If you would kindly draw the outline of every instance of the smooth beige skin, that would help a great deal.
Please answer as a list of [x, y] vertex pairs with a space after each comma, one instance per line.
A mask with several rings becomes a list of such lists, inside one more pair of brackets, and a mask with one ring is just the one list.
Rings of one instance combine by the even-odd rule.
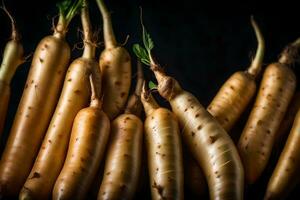
[[244, 183], [244, 172], [242, 164], [236, 148], [230, 137], [217, 121], [199, 102], [192, 94], [182, 89], [176, 80], [164, 74], [158, 66], [152, 61], [151, 69], [152, 69], [158, 82], [158, 88], [159, 94], [170, 102], [173, 112], [176, 116], [182, 129], [183, 140], [191, 153], [203, 170], [209, 187], [210, 199], [239, 199], [243, 199]]
[[68, 70], [61, 95], [56, 109], [49, 126], [38, 155], [27, 179], [19, 196], [19, 199], [48, 199], [51, 195], [54, 184], [59, 174], [65, 160], [73, 122], [76, 115], [80, 110], [88, 105], [90, 98], [90, 87], [89, 76], [94, 69], [97, 69], [100, 75], [98, 64], [96, 61], [90, 58], [85, 58], [81, 57], [73, 61]]
[[184, 199], [184, 181], [183, 168], [182, 147], [178, 122], [173, 113], [167, 109], [159, 107], [151, 95], [145, 98], [145, 91], [142, 92], [142, 101], [147, 117], [144, 124], [145, 136], [145, 140], [148, 162], [149, 179], [150, 183], [152, 199], [158, 200], [165, 199]]
[[191, 154], [187, 152], [185, 152], [184, 158], [185, 156], [184, 163], [184, 174], [185, 184], [193, 194], [194, 194], [198, 197], [203, 197], [207, 192], [207, 183], [204, 175], [202, 170], [198, 164], [195, 160], [195, 159], [190, 156], [192, 155], [188, 155], [186, 154]]
[[227, 131], [230, 131], [251, 100], [255, 93], [256, 89], [256, 85], [254, 77], [246, 72], [239, 71], [233, 74], [224, 84], [219, 91], [210, 104], [207, 109], [218, 121], [223, 128]]
[[218, 121], [224, 129], [228, 132], [230, 131], [246, 108], [255, 94], [256, 88], [256, 84], [255, 79], [260, 72], [264, 56], [265, 44], [263, 36], [258, 26], [252, 17], [251, 22], [257, 38], [258, 42], [258, 46], [257, 51], [255, 57], [250, 66], [246, 71], [240, 71], [233, 74], [224, 84], [218, 92], [210, 104], [207, 109]]
[[295, 90], [296, 84], [296, 78], [292, 70], [285, 65], [278, 63], [273, 63], [266, 68], [255, 103], [239, 140], [238, 146], [239, 152], [245, 168], [245, 176], [248, 183], [252, 184], [260, 177], [268, 162], [275, 140], [277, 132]]
[[7, 112], [11, 91], [10, 84], [18, 66], [22, 64], [24, 62], [23, 55], [23, 47], [21, 43], [16, 39], [12, 39], [6, 44], [3, 55], [3, 58], [0, 69], [0, 138], [1, 138]]
[[142, 121], [136, 116], [132, 114], [122, 114], [113, 121], [111, 125], [110, 141], [106, 157], [104, 175], [98, 195], [98, 200], [108, 200], [131, 199], [133, 198], [137, 188], [137, 184], [139, 179], [140, 170], [141, 166], [143, 125]]
[[37, 154], [44, 135], [48, 126], [58, 100], [62, 85], [64, 76], [67, 68], [70, 57], [70, 49], [64, 38], [64, 36], [59, 33], [57, 33], [52, 36], [48, 36], [43, 39], [42, 40], [37, 47], [33, 57], [32, 63], [24, 90], [6, 146], [0, 164], [0, 194], [3, 196], [14, 196], [18, 194], [27, 177], [30, 172], [32, 165]]
[[118, 116], [124, 109], [128, 96], [130, 88], [131, 82], [131, 59], [129, 54], [127, 50], [116, 42], [115, 36], [113, 31], [111, 19], [110, 14], [105, 5], [103, 0], [96, 0], [102, 16], [103, 22], [103, 29], [105, 49], [100, 56], [99, 63], [103, 78], [103, 93], [104, 91], [103, 108], [104, 112], [108, 115], [111, 120]]
[[278, 162], [269, 181], [266, 191], [265, 200], [285, 199], [288, 195], [295, 187], [297, 183], [299, 183], [298, 177], [300, 165], [300, 159], [299, 155], [300, 149], [300, 111], [298, 111], [294, 121], [293, 126], [289, 135], [287, 141], [281, 154]]
[[107, 116], [100, 108], [94, 107], [89, 107], [81, 110], [77, 115], [74, 121], [66, 159], [62, 169], [57, 179], [53, 190], [52, 197], [53, 200], [74, 199], [85, 199], [88, 190], [99, 167], [102, 160], [109, 136], [110, 128], [110, 122]]
[[123, 111], [125, 104], [127, 100], [131, 83], [131, 59], [129, 54], [125, 48], [121, 47], [114, 47], [112, 48], [107, 48], [101, 53], [99, 61], [100, 68], [102, 73], [103, 81], [103, 92], [104, 90], [103, 108], [104, 112], [108, 115], [110, 119], [114, 119], [119, 113]]

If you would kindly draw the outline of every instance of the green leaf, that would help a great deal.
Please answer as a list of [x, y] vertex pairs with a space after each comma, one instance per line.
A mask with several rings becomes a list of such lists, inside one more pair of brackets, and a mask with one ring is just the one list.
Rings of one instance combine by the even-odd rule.
[[142, 62], [147, 65], [150, 65], [150, 61], [149, 56], [146, 50], [144, 49], [146, 48], [144, 48], [138, 44], [134, 44], [133, 47], [133, 51], [135, 54], [141, 61]]
[[151, 89], [156, 89], [157, 87], [157, 86], [154, 82], [150, 81], [148, 84], [148, 87]]
[[152, 39], [150, 35], [146, 30], [144, 26], [145, 25], [142, 25], [143, 29], [143, 42], [146, 49], [150, 54], [150, 51], [154, 48], [154, 44]]

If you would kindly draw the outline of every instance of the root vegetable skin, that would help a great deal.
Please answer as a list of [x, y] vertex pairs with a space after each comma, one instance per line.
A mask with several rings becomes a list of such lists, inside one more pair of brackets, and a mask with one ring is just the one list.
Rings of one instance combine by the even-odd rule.
[[81, 0], [77, 0], [72, 3], [68, 0], [66, 0], [58, 5], [60, 13], [59, 19], [54, 31], [53, 35], [43, 38], [38, 45], [35, 51], [26, 84], [15, 117], [6, 146], [2, 155], [0, 166], [0, 197], [14, 197], [18, 194], [28, 175], [34, 162], [43, 138], [48, 126], [58, 100], [63, 81], [70, 57], [70, 48], [65, 40], [65, 36], [67, 28], [72, 19], [76, 14], [81, 4]]
[[145, 48], [135, 44], [133, 49], [135, 53], [145, 64], [150, 65], [152, 71], [153, 71], [158, 83], [158, 93], [164, 98], [169, 101], [173, 112], [176, 116], [182, 129], [183, 140], [191, 153], [203, 170], [209, 187], [210, 199], [243, 199], [244, 183], [244, 173], [242, 164], [236, 148], [230, 137], [217, 121], [199, 102], [196, 97], [181, 88], [178, 82], [173, 78], [166, 75], [156, 61], [153, 59], [151, 51], [155, 45], [143, 26], [143, 41]]
[[249, 74], [245, 72], [236, 72], [227, 80], [213, 100], [210, 104], [207, 109], [218, 121], [223, 128], [227, 131], [230, 131], [233, 126], [247, 106], [251, 100], [254, 95], [256, 90], [256, 86], [254, 78]]
[[62, 92], [56, 109], [49, 126], [38, 155], [30, 174], [27, 179], [19, 196], [19, 200], [26, 199], [48, 199], [51, 195], [53, 187], [63, 165], [65, 160], [73, 122], [76, 115], [80, 110], [87, 106], [89, 101], [91, 92], [90, 87], [89, 77], [91, 74], [95, 74], [98, 89], [101, 90], [100, 70], [97, 62], [95, 59], [95, 47], [91, 38], [91, 28], [87, 4], [82, 5], [82, 21], [84, 32], [84, 49], [82, 57], [76, 59], [71, 64], [66, 75]]
[[276, 136], [277, 131], [283, 118], [287, 108], [295, 90], [296, 82], [296, 77], [290, 68], [283, 64], [277, 63], [273, 63], [267, 67], [264, 73], [260, 88], [254, 105], [239, 141], [238, 147], [245, 169], [245, 175], [248, 183], [254, 183], [260, 176], [266, 166], [272, 150]]
[[221, 125], [226, 131], [230, 131], [245, 109], [253, 97], [255, 93], [256, 89], [255, 77], [260, 73], [264, 55], [265, 47], [264, 39], [261, 32], [253, 18], [251, 18], [251, 22], [255, 32], [258, 42], [258, 47], [255, 58], [252, 62], [251, 66], [245, 71], [240, 71], [233, 74], [224, 84], [218, 92], [210, 104], [207, 109], [218, 121]]
[[117, 47], [106, 49], [101, 53], [99, 63], [102, 74], [103, 80], [103, 89], [104, 93], [103, 106], [104, 111], [108, 114], [109, 118], [112, 119], [116, 117], [124, 108], [128, 95], [130, 87], [131, 79], [131, 59], [129, 54], [125, 48], [121, 47]]
[[138, 183], [141, 170], [142, 157], [143, 129], [143, 123], [139, 117], [142, 110], [142, 105], [140, 99], [143, 81], [143, 73], [141, 63], [138, 63], [137, 70], [137, 81], [135, 91], [129, 98], [125, 111], [125, 113], [117, 117], [111, 124], [110, 142], [108, 146], [107, 154], [105, 164], [105, 168], [101, 185], [98, 194], [98, 200], [102, 200], [110, 199], [108, 200], [129, 199], [133, 199], [138, 187]]
[[289, 193], [295, 186], [299, 182], [297, 179], [298, 172], [300, 165], [300, 159], [299, 155], [300, 147], [300, 137], [299, 133], [300, 127], [300, 112], [298, 111], [294, 121], [293, 126], [289, 135], [287, 141], [281, 154], [279, 160], [271, 177], [268, 184], [264, 200], [285, 199]]
[[114, 34], [111, 21], [110, 14], [107, 9], [103, 1], [105, 0], [96, 0], [102, 15], [104, 36], [105, 49], [100, 56], [99, 63], [102, 74], [103, 80], [103, 90], [104, 94], [103, 105], [104, 112], [108, 115], [110, 119], [114, 119], [124, 109], [128, 96], [131, 83], [131, 58], [129, 54], [125, 48], [117, 44]]
[[19, 42], [20, 37], [18, 32], [16, 29], [16, 25], [14, 19], [6, 9], [5, 7], [1, 8], [6, 12], [11, 21], [12, 30], [11, 35], [11, 40], [7, 42], [7, 43], [4, 50], [2, 62], [0, 68], [0, 138], [2, 135], [2, 133], [4, 126], [6, 116], [10, 97], [11, 91], [10, 84], [13, 77], [19, 65], [21, 65], [24, 61], [23, 54], [24, 52], [23, 47], [20, 41]]
[[181, 143], [179, 129], [177, 120], [173, 113], [166, 109], [162, 108], [158, 108], [154, 110], [149, 112], [145, 121], [145, 141], [147, 150], [148, 160], [148, 166], [150, 178], [151, 193], [153, 199], [183, 199], [183, 168]]
[[104, 112], [97, 108], [90, 107], [81, 110], [77, 115], [74, 121], [66, 160], [54, 187], [52, 197], [54, 199], [84, 199], [86, 194], [93, 179], [96, 174], [104, 153], [107, 141], [108, 141], [110, 128], [110, 123], [108, 118]]
[[67, 43], [59, 36], [48, 36], [41, 41], [37, 47], [32, 61], [32, 65], [30, 70], [24, 90], [13, 124], [5, 149], [2, 156], [0, 167], [0, 193], [5, 196], [17, 195], [29, 173], [41, 142], [48, 126], [56, 105], [66, 69], [70, 56], [70, 49]]
[[109, 147], [107, 153], [103, 180], [102, 181], [98, 195], [98, 200], [107, 200], [128, 199], [132, 199], [135, 193], [137, 186], [141, 165], [142, 140], [143, 130], [143, 124], [141, 120], [136, 116], [132, 114], [122, 114], [114, 120], [111, 124], [112, 128]]
[[[59, 102], [57, 106], [40, 149], [40, 151], [37, 157], [34, 165], [21, 192], [19, 198], [22, 199], [30, 198], [35, 199], [47, 199], [51, 194], [55, 181], [57, 178], [63, 165], [65, 159], [73, 121], [76, 115], [80, 110], [88, 105], [90, 95], [89, 76], [93, 69], [98, 69], [98, 63], [89, 59], [83, 58], [79, 58], [73, 61], [68, 70]], [[99, 71], [95, 73], [100, 73]]]
[[52, 199], [85, 199], [88, 191], [98, 170], [104, 154], [108, 140], [110, 131], [110, 122], [108, 116], [101, 110], [102, 103], [99, 99], [100, 91], [97, 87], [96, 81], [91, 78], [92, 88], [92, 98], [90, 107], [80, 110], [75, 119], [73, 125], [69, 145], [65, 162], [61, 171], [55, 183], [52, 195]]

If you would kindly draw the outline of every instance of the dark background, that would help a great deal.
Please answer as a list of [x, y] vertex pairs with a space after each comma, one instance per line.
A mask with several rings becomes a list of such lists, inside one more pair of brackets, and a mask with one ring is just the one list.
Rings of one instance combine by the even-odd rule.
[[[132, 53], [132, 44], [141, 41], [141, 28], [139, 20], [139, 5], [143, 8], [144, 22], [155, 43], [154, 53], [161, 64], [169, 74], [174, 76], [187, 89], [197, 96], [202, 103], [206, 106], [225, 80], [234, 72], [238, 70], [244, 70], [248, 67], [255, 52], [257, 44], [254, 33], [250, 24], [250, 15], [254, 15], [265, 37], [266, 47], [265, 64], [276, 61], [280, 52], [285, 45], [300, 37], [300, 12], [298, 12], [296, 3], [289, 1], [271, 3], [260, 1], [241, 1], [237, 2], [229, 1], [209, 1], [187, 0], [183, 1], [135, 0], [106, 0], [107, 5], [112, 14], [112, 18], [116, 37], [119, 43], [123, 43], [129, 34], [130, 37], [125, 47], [129, 50], [132, 55], [135, 70], [135, 57]], [[33, 52], [39, 41], [45, 36], [52, 33], [52, 18], [58, 14], [55, 5], [57, 1], [45, 0], [35, 2], [31, 0], [24, 1], [18, 0], [6, 0], [6, 6], [16, 19], [19, 30], [22, 35], [22, 41], [27, 55]], [[30, 60], [18, 69], [12, 83], [12, 93], [3, 142], [6, 137], [12, 123], [14, 114], [21, 96], [30, 64]], [[272, 167], [269, 168], [258, 184], [247, 188], [246, 193], [247, 199], [261, 199]], [[10, 29], [8, 18], [1, 11], [0, 16], [0, 52], [3, 53], [5, 42], [9, 39]], [[81, 26], [79, 16], [71, 22], [67, 39], [71, 46], [82, 41], [78, 30]], [[90, 1], [90, 13], [95, 30], [99, 30], [99, 43], [103, 40], [101, 29], [102, 21], [95, 1]], [[72, 55], [73, 59], [81, 55], [82, 50], [74, 48]], [[155, 80], [149, 70], [145, 68], [146, 78]], [[289, 199], [300, 199], [295, 197], [298, 187]], [[97, 58], [104, 47], [100, 46], [97, 53]], [[160, 104], [167, 105], [162, 99]], [[276, 157], [271, 161], [276, 163]]]

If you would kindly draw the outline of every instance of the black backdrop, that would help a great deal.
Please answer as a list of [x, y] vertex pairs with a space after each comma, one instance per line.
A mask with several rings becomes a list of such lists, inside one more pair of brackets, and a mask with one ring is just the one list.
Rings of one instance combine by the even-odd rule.
[[[134, 65], [136, 59], [131, 50], [134, 43], [141, 41], [141, 28], [139, 20], [139, 6], [143, 7], [144, 22], [154, 41], [155, 45], [154, 53], [166, 71], [178, 79], [183, 86], [196, 95], [205, 107], [221, 85], [234, 71], [247, 69], [254, 54], [257, 45], [254, 33], [250, 24], [250, 15], [253, 14], [266, 39], [266, 49], [265, 64], [275, 61], [283, 47], [300, 36], [300, 28], [299, 24], [300, 14], [296, 9], [296, 3], [288, 1], [269, 4], [256, 1], [248, 2], [242, 1], [238, 2], [228, 1], [222, 3], [218, 1], [207, 1], [187, 0], [183, 1], [137, 0], [111, 0], [106, 2], [108, 7], [111, 12], [116, 36], [119, 43], [123, 43], [127, 35], [131, 36], [126, 45], [127, 49], [131, 52]], [[22, 36], [22, 41], [27, 55], [33, 52], [35, 47], [42, 37], [51, 33], [52, 17], [58, 13], [54, 4], [58, 1], [44, 0], [37, 2], [31, 1], [12, 0], [5, 3], [7, 7], [15, 17]], [[12, 83], [12, 95], [5, 130], [4, 142], [12, 123], [14, 114], [20, 99], [30, 65], [30, 61], [21, 66], [15, 76]], [[265, 173], [259, 183], [247, 189], [246, 195], [247, 199], [261, 199], [266, 185], [269, 174]], [[0, 51], [2, 55], [5, 42], [9, 39], [10, 28], [7, 17], [1, 11], [0, 16]], [[79, 16], [71, 23], [67, 39], [72, 47], [81, 40], [77, 29], [81, 28]], [[91, 0], [90, 5], [91, 18], [95, 29], [101, 30], [102, 21], [95, 2]], [[74, 48], [71, 56], [75, 58], [81, 54], [81, 50]], [[145, 68], [146, 78], [155, 80], [149, 70]], [[102, 32], [99, 31], [99, 41], [102, 41]], [[167, 106], [166, 102], [161, 99], [161, 104]], [[97, 55], [98, 55], [103, 47], [99, 47]], [[296, 195], [296, 189], [293, 194]], [[242, 125], [237, 130], [241, 129]]]

